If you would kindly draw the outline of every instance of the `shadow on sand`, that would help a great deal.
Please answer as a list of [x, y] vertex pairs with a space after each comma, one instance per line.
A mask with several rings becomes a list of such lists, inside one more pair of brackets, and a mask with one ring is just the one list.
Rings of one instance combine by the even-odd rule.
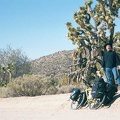
[[120, 98], [120, 93], [117, 93], [113, 98], [113, 100], [108, 104], [104, 106], [108, 108], [119, 98]]

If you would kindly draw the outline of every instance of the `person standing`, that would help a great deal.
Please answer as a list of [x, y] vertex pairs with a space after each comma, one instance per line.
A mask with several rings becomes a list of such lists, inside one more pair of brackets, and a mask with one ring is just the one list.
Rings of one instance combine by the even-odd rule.
[[[114, 79], [115, 79], [116, 81], [117, 79], [117, 83], [119, 87], [120, 85], [120, 79], [117, 68], [117, 65], [119, 70], [120, 68], [120, 61], [118, 56], [116, 52], [112, 50], [112, 44], [108, 43], [105, 45], [105, 49], [106, 49], [103, 54], [102, 65], [103, 69], [105, 70], [107, 79], [109, 84], [110, 84], [114, 85], [115, 83], [115, 82]], [[113, 80], [113, 76], [114, 78]]]

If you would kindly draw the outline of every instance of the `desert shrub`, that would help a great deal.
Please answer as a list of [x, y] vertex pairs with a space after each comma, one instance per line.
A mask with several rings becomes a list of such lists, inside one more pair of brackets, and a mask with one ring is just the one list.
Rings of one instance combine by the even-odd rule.
[[58, 88], [57, 94], [64, 93], [68, 93], [72, 92], [72, 89], [76, 86], [70, 85], [65, 85], [67, 86], [62, 86]]
[[11, 97], [28, 96], [32, 96], [47, 95], [54, 94], [69, 93], [73, 90], [71, 89], [78, 87], [76, 88], [84, 89], [84, 84], [68, 85], [63, 84], [63, 85], [53, 78], [51, 77], [44, 77], [37, 75], [22, 75], [24, 76], [20, 77], [14, 79], [13, 78], [11, 82], [7, 84], [7, 86], [0, 87], [0, 97]]
[[52, 86], [48, 88], [45, 94], [47, 95], [52, 94], [56, 94], [58, 90], [56, 87]]
[[43, 90], [43, 85], [41, 84], [43, 84], [41, 80], [41, 77], [40, 76], [30, 75], [24, 75], [23, 77], [19, 77], [15, 79], [11, 80], [13, 81], [9, 83], [7, 87], [8, 87], [10, 91], [10, 95], [13, 96], [30, 96], [41, 95]]
[[58, 94], [63, 93], [71, 93], [73, 88], [78, 88], [82, 91], [84, 91], [86, 89], [86, 85], [85, 84], [81, 82], [82, 83], [76, 83], [68, 85], [59, 86], [58, 89], [58, 93], [57, 91]]
[[46, 95], [51, 94], [56, 94], [58, 90], [57, 88], [58, 84], [59, 84], [57, 80], [54, 80], [54, 78], [49, 77], [51, 78], [49, 78], [45, 79], [47, 78], [43, 79], [44, 83], [43, 81], [44, 85], [44, 94], [48, 94]]
[[64, 76], [60, 78], [59, 83], [61, 85], [68, 85], [68, 76], [65, 74]]
[[9, 92], [8, 88], [3, 86], [4, 87], [0, 87], [0, 98], [9, 97], [10, 97], [9, 93], [8, 90]]
[[[6, 87], [6, 96], [5, 95], [1, 95], [1, 96], [9, 97], [9, 96], [13, 97], [22, 96], [37, 96], [47, 94], [53, 94], [57, 93], [57, 89], [55, 85], [57, 83], [54, 80], [48, 77], [46, 78], [47, 77], [42, 77], [38, 75], [22, 75], [24, 76], [13, 79], [12, 80]], [[1, 92], [2, 91], [4, 90], [3, 87], [1, 88], [0, 93], [2, 94], [5, 92]]]

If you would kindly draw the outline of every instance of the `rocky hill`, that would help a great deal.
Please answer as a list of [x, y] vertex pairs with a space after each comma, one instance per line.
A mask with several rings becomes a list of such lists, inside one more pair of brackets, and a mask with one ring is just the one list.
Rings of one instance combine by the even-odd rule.
[[68, 67], [71, 63], [72, 65], [72, 58], [73, 50], [67, 50], [69, 51], [63, 50], [65, 51], [60, 51], [53, 54], [52, 54], [45, 56], [41, 57], [38, 59], [32, 61], [32, 73], [40, 75], [49, 76], [53, 75], [54, 76], [58, 78], [62, 76], [66, 73], [68, 72]]

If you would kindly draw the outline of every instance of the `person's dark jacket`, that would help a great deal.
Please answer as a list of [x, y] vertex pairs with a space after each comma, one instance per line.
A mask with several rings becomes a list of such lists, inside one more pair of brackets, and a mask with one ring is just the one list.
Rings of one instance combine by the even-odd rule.
[[113, 50], [109, 51], [105, 51], [103, 54], [102, 65], [103, 68], [112, 68], [118, 66], [116, 65], [120, 65], [120, 61], [118, 56], [115, 51], [111, 51]]

